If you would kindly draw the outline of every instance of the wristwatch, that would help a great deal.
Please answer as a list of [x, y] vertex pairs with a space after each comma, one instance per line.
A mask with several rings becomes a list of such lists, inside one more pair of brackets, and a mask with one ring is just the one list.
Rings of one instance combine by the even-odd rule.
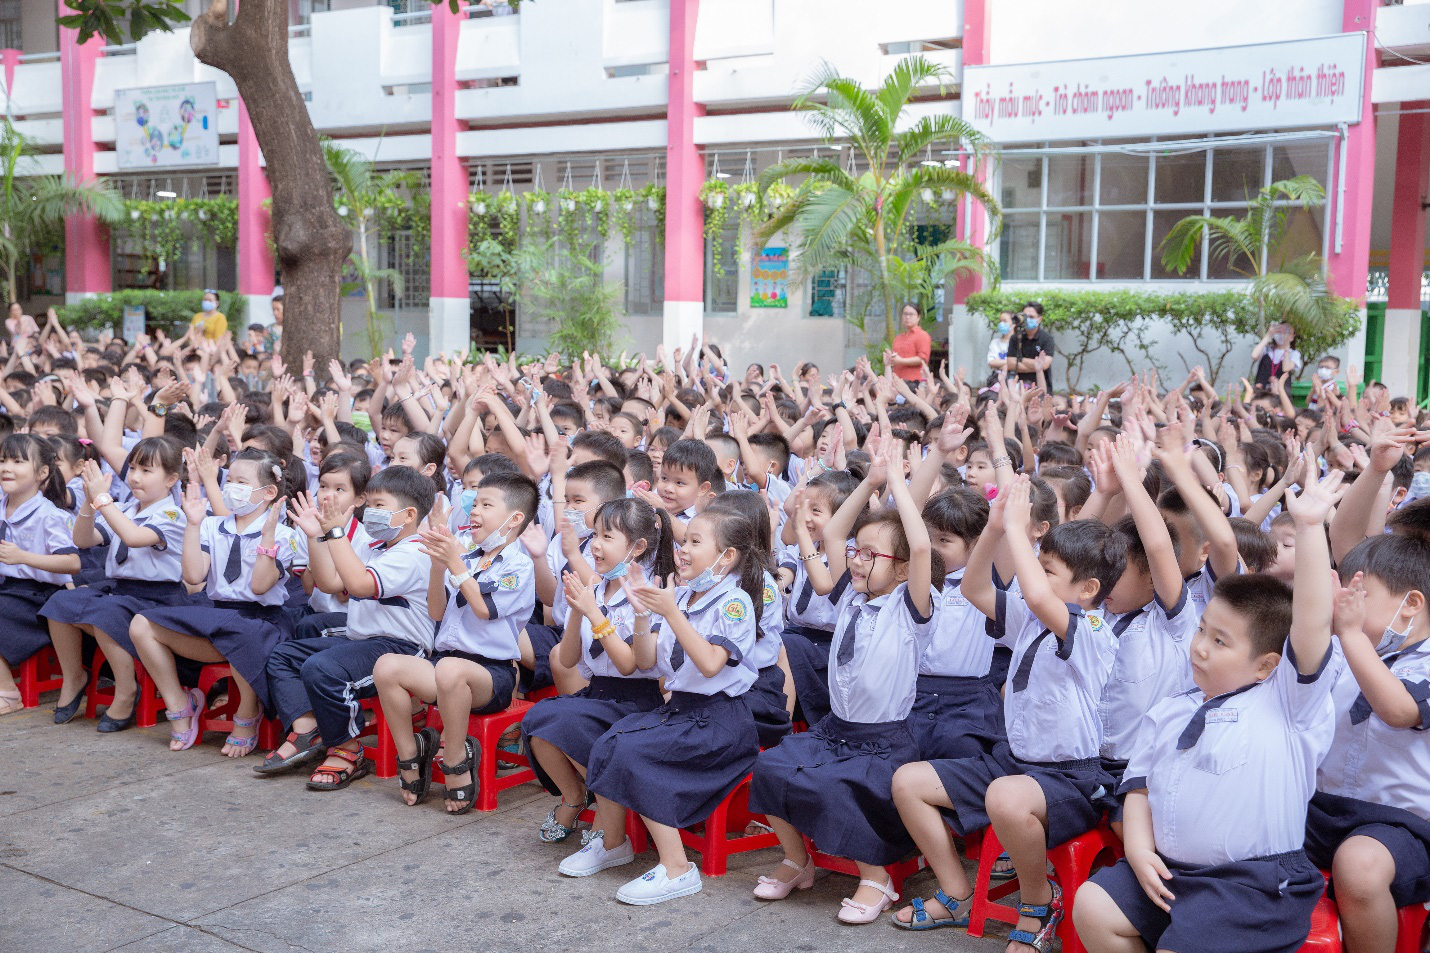
[[96, 511], [115, 502], [113, 498], [109, 493], [101, 493], [94, 498], [91, 505]]
[[459, 587], [474, 576], [472, 572], [469, 568], [468, 570], [460, 574], [452, 576], [452, 585]]
[[341, 538], [345, 535], [344, 531], [339, 527], [335, 526], [323, 533], [318, 537], [319, 541], [325, 542], [330, 541], [334, 541]]
[[156, 402], [150, 406], [150, 410], [155, 416], [162, 417], [167, 415], [169, 409], [168, 406]]

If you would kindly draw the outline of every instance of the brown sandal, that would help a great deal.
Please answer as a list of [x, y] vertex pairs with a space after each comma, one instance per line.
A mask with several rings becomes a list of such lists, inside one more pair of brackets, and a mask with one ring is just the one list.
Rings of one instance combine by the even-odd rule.
[[[335, 791], [346, 787], [353, 781], [368, 775], [373, 769], [373, 762], [364, 756], [361, 750], [353, 751], [340, 747], [329, 747], [327, 751], [327, 759], [335, 758], [348, 762], [348, 766], [341, 768], [324, 767], [321, 763], [315, 770], [307, 783], [308, 789], [319, 791]], [[322, 781], [316, 780], [322, 776], [333, 777], [335, 781]]]

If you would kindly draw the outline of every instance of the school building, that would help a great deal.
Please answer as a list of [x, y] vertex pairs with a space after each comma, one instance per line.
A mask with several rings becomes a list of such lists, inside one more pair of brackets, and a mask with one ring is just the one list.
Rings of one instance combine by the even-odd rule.
[[[619, 305], [632, 351], [703, 332], [733, 349], [732, 360], [811, 360], [832, 369], [862, 350], [861, 334], [843, 316], [859, 289], [859, 275], [791, 271], [785, 241], [756, 249], [742, 242], [739, 209], [727, 208], [708, 229], [704, 183], [747, 184], [773, 160], [827, 152], [803, 117], [787, 107], [821, 61], [872, 85], [902, 56], [918, 52], [948, 67], [956, 82], [918, 98], [911, 114], [955, 113], [987, 132], [1003, 150], [993, 185], [1005, 214], [994, 248], [1005, 286], [1036, 296], [1047, 288], [1227, 289], [1245, 280], [1200, 256], [1186, 276], [1166, 272], [1156, 248], [1173, 223], [1190, 212], [1234, 214], [1261, 185], [1304, 172], [1325, 184], [1325, 207], [1292, 213], [1291, 241], [1326, 256], [1335, 292], [1370, 302], [1366, 327], [1345, 352], [1398, 393], [1426, 394], [1425, 211], [1430, 152], [1430, 2], [1379, 3], [1375, 0], [1212, 0], [1194, 5], [1042, 0], [597, 0], [471, 5], [456, 14], [422, 0], [291, 0], [290, 61], [318, 132], [370, 156], [380, 167], [414, 169], [430, 194], [430, 235], [390, 233], [376, 250], [379, 264], [400, 269], [406, 282], [380, 302], [400, 334], [410, 330], [431, 350], [504, 343], [511, 306], [498, 283], [470, 274], [465, 257], [469, 217], [501, 193], [577, 191], [623, 203], [623, 226], [604, 235], [607, 280], [620, 286]], [[133, 286], [233, 288], [249, 296], [251, 317], [263, 318], [276, 276], [264, 232], [267, 187], [252, 130], [229, 77], [195, 61], [184, 29], [113, 47], [56, 29], [54, 0], [0, 0], [0, 40], [8, 116], [42, 147], [41, 170], [111, 178], [129, 200], [237, 199], [237, 240], [215, 243], [193, 226], [163, 265], [130, 234], [74, 221], [61, 248], [35, 257], [26, 282], [30, 306]], [[946, 293], [942, 313], [955, 363], [980, 364], [988, 328], [961, 306], [972, 282]], [[934, 201], [924, 213], [927, 227], [978, 240], [989, 233], [979, 217]], [[536, 349], [550, 329], [541, 316], [516, 307], [515, 346]], [[343, 313], [353, 353], [361, 351], [363, 301], [350, 298]], [[210, 117], [217, 134], [207, 148], [195, 130]]]

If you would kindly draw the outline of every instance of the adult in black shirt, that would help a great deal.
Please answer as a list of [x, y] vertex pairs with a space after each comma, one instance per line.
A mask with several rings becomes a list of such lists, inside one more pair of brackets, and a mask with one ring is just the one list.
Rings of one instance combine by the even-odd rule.
[[1043, 306], [1037, 302], [1028, 302], [1023, 309], [1021, 326], [1017, 329], [1009, 342], [1008, 359], [1008, 371], [1014, 373], [1019, 381], [1029, 385], [1037, 383], [1037, 369], [1042, 368], [1047, 389], [1050, 394], [1054, 390], [1051, 372], [1052, 357], [1055, 353], [1055, 342], [1050, 332], [1042, 326]]

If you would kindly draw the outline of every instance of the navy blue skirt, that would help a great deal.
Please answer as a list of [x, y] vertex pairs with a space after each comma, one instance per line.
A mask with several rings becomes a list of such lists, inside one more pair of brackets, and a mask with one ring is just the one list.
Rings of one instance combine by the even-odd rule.
[[648, 678], [622, 678], [596, 675], [585, 688], [574, 694], [544, 699], [530, 709], [522, 720], [523, 746], [538, 780], [550, 794], [559, 795], [560, 791], [530, 752], [529, 738], [538, 737], [557, 748], [578, 764], [588, 765], [594, 744], [618, 722], [629, 715], [651, 711], [664, 704], [657, 680]]
[[1430, 823], [1409, 811], [1352, 798], [1317, 792], [1309, 803], [1305, 847], [1311, 861], [1322, 869], [1330, 870], [1336, 850], [1351, 836], [1367, 836], [1382, 844], [1392, 855], [1396, 871], [1390, 890], [1398, 908], [1430, 902]]
[[1312, 911], [1325, 889], [1325, 879], [1303, 852], [1298, 852], [1213, 866], [1190, 865], [1163, 858], [1173, 878], [1165, 884], [1176, 899], [1170, 902], [1171, 913], [1162, 910], [1145, 893], [1126, 859], [1094, 873], [1092, 880], [1105, 890], [1138, 932], [1149, 949], [1168, 949], [1186, 953], [1297, 953], [1309, 934]]
[[529, 623], [524, 629], [533, 652], [533, 669], [528, 669], [519, 665], [519, 675], [518, 688], [525, 695], [554, 684], [550, 663], [550, 654], [560, 641], [562, 633], [556, 629], [542, 624]]
[[744, 696], [754, 717], [760, 748], [765, 749], [778, 745], [792, 731], [792, 724], [787, 707], [787, 697], [784, 691], [785, 672], [777, 665], [772, 665], [759, 671], [757, 679]]
[[5, 621], [0, 627], [0, 655], [12, 669], [51, 644], [47, 620], [39, 614], [49, 598], [63, 588], [56, 585], [3, 576], [0, 580], [0, 618]]
[[138, 657], [128, 632], [134, 615], [153, 609], [194, 605], [195, 601], [180, 582], [107, 579], [97, 584], [73, 589], [61, 589], [53, 594], [39, 612], [52, 621], [76, 625], [90, 625], [101, 631], [133, 657]]
[[594, 744], [588, 762], [587, 787], [598, 795], [661, 824], [682, 829], [704, 821], [753, 769], [759, 750], [754, 720], [743, 697], [674, 692], [667, 703], [649, 712], [627, 715]]
[[266, 710], [271, 709], [266, 670], [268, 657], [278, 644], [292, 637], [294, 625], [282, 606], [266, 606], [249, 602], [213, 601], [203, 600], [183, 607], [162, 607], [143, 610], [139, 614], [155, 625], [176, 632], [208, 640], [238, 674], [253, 687]]
[[1006, 740], [1003, 705], [998, 683], [989, 678], [919, 675], [917, 683], [917, 692], [908, 723], [922, 760], [971, 758], [991, 752], [998, 743]]
[[1013, 756], [1007, 743], [999, 743], [992, 752], [973, 758], [930, 761], [952, 805], [952, 809], [940, 808], [954, 830], [962, 835], [986, 828], [990, 823], [985, 804], [988, 788], [996, 778], [1013, 775], [1029, 776], [1038, 783], [1045, 797], [1048, 817], [1048, 847], [1056, 847], [1090, 830], [1097, 825], [1104, 811], [1112, 807], [1112, 782], [1099, 759], [1046, 763], [1025, 762]]
[[887, 865], [905, 857], [916, 848], [893, 803], [891, 787], [894, 772], [905, 763], [919, 760], [918, 750], [906, 722], [863, 724], [849, 722], [831, 714], [806, 733], [791, 735], [778, 746], [760, 753], [750, 788], [749, 810], [783, 819], [814, 841], [821, 851], [867, 864]]
[[833, 632], [801, 626], [788, 626], [782, 632], [781, 637], [789, 663], [796, 696], [795, 715], [811, 726], [831, 713], [828, 685], [828, 664]]

